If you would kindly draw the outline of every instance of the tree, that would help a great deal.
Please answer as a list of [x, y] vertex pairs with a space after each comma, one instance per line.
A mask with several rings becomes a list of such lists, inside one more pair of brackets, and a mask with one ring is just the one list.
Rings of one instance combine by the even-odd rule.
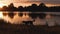
[[10, 8], [14, 7], [14, 4], [12, 2], [11, 4], [7, 6]]
[[37, 5], [36, 4], [32, 4], [32, 8], [30, 9], [34, 10], [37, 10]]
[[25, 9], [21, 6], [19, 6], [18, 9], [20, 11], [24, 10]]
[[32, 7], [36, 7], [37, 5], [36, 4], [32, 4]]
[[47, 8], [45, 4], [44, 3], [40, 3], [42, 4], [39, 4], [38, 8], [40, 11], [44, 11], [48, 9]]
[[7, 6], [3, 6], [3, 9], [1, 10], [7, 10], [8, 7]]
[[9, 4], [11, 5], [8, 5], [8, 10], [12, 10], [11, 11], [18, 9], [16, 7], [15, 8], [13, 3]]
[[40, 3], [39, 6], [41, 7], [45, 7], [47, 6], [43, 3]]

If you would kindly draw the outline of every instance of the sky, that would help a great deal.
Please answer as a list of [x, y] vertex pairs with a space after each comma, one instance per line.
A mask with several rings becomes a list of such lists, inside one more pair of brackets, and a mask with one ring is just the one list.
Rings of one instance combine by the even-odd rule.
[[44, 3], [48, 6], [60, 6], [60, 0], [0, 0], [0, 4], [7, 5], [11, 4], [9, 3], [13, 3], [15, 4], [13, 5], [17, 7], [21, 5], [22, 6], [27, 6], [32, 4], [35, 3], [37, 4]]

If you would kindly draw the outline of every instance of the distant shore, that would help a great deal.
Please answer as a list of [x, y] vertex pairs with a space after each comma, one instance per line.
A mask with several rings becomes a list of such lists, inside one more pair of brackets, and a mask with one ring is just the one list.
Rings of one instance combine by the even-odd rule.
[[37, 4], [33, 4], [30, 6], [25, 7], [21, 6], [18, 7], [18, 8], [13, 5], [15, 4], [11, 3], [12, 4], [8, 5], [8, 7], [6, 6], [2, 6], [4, 7], [0, 8], [0, 11], [13, 11], [11, 12], [15, 11], [24, 12], [22, 11], [34, 12], [60, 12], [60, 6], [47, 7], [44, 3], [40, 3], [38, 7]]

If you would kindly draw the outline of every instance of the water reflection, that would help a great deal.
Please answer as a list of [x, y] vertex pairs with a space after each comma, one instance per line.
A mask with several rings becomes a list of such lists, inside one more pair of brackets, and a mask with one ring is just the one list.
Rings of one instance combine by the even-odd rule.
[[22, 17], [23, 15], [23, 13], [19, 13], [18, 15]]
[[6, 21], [11, 23], [12, 24], [21, 24], [23, 20], [24, 21], [33, 21], [33, 24], [36, 25], [46, 25], [46, 20], [48, 22], [47, 25], [48, 23], [50, 27], [51, 26], [55, 25], [55, 22], [58, 22], [59, 24], [59, 19], [60, 17], [58, 15], [57, 17], [53, 15], [56, 15], [54, 13], [46, 12], [38, 12], [34, 13], [30, 12], [3, 12], [3, 17], [5, 18], [2, 18]]
[[2, 12], [0, 12], [0, 19], [4, 18], [3, 17]]
[[40, 20], [40, 18], [45, 18], [46, 14], [42, 13], [35, 13], [23, 12], [3, 12], [3, 16], [14, 19], [13, 22], [16, 18], [16, 21], [20, 19], [18, 18], [23, 18], [19, 21], [23, 20], [22, 19], [26, 21], [36, 19], [38, 16]]

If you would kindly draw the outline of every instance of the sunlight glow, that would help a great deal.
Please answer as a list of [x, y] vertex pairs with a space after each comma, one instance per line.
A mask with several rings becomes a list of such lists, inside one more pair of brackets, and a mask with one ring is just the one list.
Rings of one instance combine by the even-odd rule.
[[60, 6], [59, 4], [46, 4], [47, 7], [58, 6]]
[[0, 13], [0, 19], [4, 18], [3, 17], [3, 13], [1, 11]]
[[1, 7], [6, 6], [6, 4], [2, 3], [0, 3], [0, 8], [3, 8]]

